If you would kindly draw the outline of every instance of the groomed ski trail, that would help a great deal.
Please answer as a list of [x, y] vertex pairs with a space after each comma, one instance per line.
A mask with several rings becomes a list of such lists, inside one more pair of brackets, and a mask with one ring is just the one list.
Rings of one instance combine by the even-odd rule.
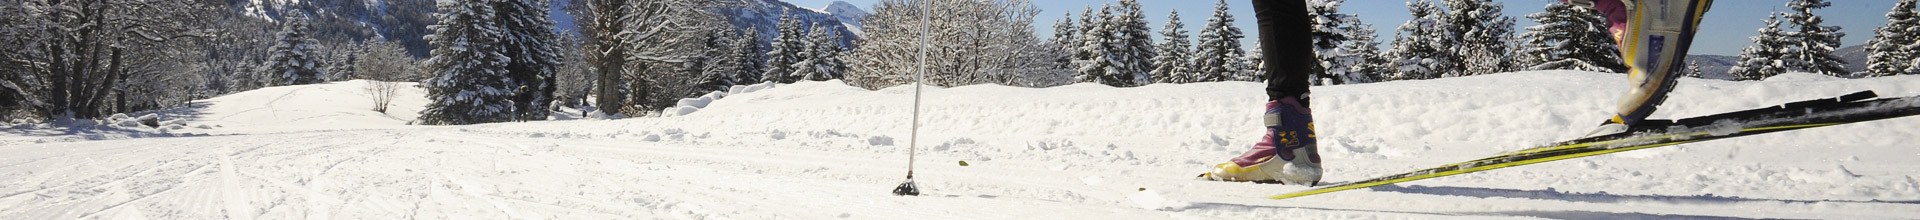
[[[0, 147], [0, 219], [430, 218], [505, 219], [1258, 219], [1280, 217], [1324, 219], [1743, 218], [1811, 218], [1878, 219], [1920, 216], [1920, 168], [1914, 119], [1904, 118], [1563, 161], [1284, 201], [1264, 200], [1264, 196], [1307, 187], [1194, 181], [1190, 175], [1239, 153], [1258, 138], [1259, 83], [1234, 82], [1116, 88], [1085, 84], [1042, 89], [983, 86], [931, 89], [917, 177], [925, 196], [901, 198], [887, 193], [904, 175], [910, 90], [865, 91], [830, 82], [810, 82], [726, 97], [692, 114], [680, 117], [504, 123], [463, 126], [406, 126], [383, 115], [354, 112], [358, 106], [236, 116], [227, 114], [278, 96], [281, 104], [354, 103], [352, 83], [311, 85], [332, 89], [269, 88], [214, 99], [190, 125], [223, 125], [189, 132], [220, 134], [211, 136], [93, 140], [45, 136], [43, 132], [5, 132]], [[1602, 117], [1621, 75], [1573, 72], [1521, 72], [1472, 77], [1314, 88], [1330, 181], [1355, 180], [1479, 157], [1573, 136]], [[1847, 80], [1793, 74], [1755, 83], [1684, 79], [1662, 117], [1696, 115], [1863, 90], [1882, 91], [1884, 96], [1920, 96], [1920, 76]], [[347, 123], [305, 127], [271, 121], [289, 118]], [[1151, 195], [1166, 199], [1153, 205], [1136, 202]]]

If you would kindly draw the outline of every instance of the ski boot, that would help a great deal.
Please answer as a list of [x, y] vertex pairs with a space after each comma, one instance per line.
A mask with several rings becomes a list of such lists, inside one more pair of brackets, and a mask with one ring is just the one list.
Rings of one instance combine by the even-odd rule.
[[1293, 97], [1267, 102], [1264, 120], [1268, 131], [1261, 142], [1245, 153], [1229, 162], [1216, 165], [1210, 172], [1199, 175], [1197, 179], [1217, 181], [1272, 183], [1296, 185], [1317, 185], [1322, 175], [1321, 160], [1317, 152], [1317, 148], [1310, 110]]
[[1569, 3], [1591, 7], [1602, 13], [1609, 26], [1610, 31], [1630, 69], [1630, 89], [1618, 102], [1615, 116], [1604, 122], [1596, 129], [1588, 133], [1586, 137], [1604, 136], [1627, 132], [1634, 125], [1644, 120], [1662, 104], [1676, 83], [1676, 79], [1683, 74], [1680, 65], [1684, 62], [1702, 16], [1712, 4], [1712, 0], [1644, 1], [1627, 0], [1569, 0]]

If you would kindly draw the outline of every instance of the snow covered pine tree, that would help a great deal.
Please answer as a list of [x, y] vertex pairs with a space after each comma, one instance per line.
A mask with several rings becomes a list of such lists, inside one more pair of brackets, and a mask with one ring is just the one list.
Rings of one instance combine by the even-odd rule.
[[1073, 69], [1074, 52], [1079, 44], [1079, 28], [1075, 26], [1072, 14], [1069, 12], [1063, 16], [1054, 24], [1054, 36], [1048, 40], [1048, 44], [1051, 48], [1049, 53], [1054, 56], [1054, 68], [1061, 69]]
[[325, 82], [321, 66], [322, 55], [318, 53], [318, 41], [312, 38], [311, 28], [305, 14], [297, 12], [288, 12], [287, 21], [282, 24], [282, 29], [277, 35], [277, 44], [269, 49], [268, 63], [264, 72], [274, 79], [272, 85], [299, 85]]
[[1375, 41], [1378, 37], [1371, 24], [1359, 23], [1357, 26], [1349, 26], [1353, 39], [1342, 46], [1343, 55], [1335, 60], [1336, 66], [1328, 71], [1344, 72], [1346, 77], [1351, 77], [1347, 83], [1367, 83], [1376, 82], [1386, 79], [1391, 70], [1388, 65], [1389, 61], [1379, 49], [1379, 42]]
[[1168, 21], [1160, 32], [1164, 41], [1155, 48], [1159, 56], [1152, 58], [1156, 68], [1150, 73], [1154, 83], [1189, 83], [1194, 81], [1189, 77], [1192, 70], [1189, 60], [1192, 55], [1189, 38], [1180, 19], [1177, 11], [1170, 11]]
[[1871, 77], [1888, 76], [1900, 74], [1910, 74], [1916, 52], [1910, 45], [1915, 45], [1920, 36], [1920, 17], [1915, 14], [1916, 7], [1915, 0], [1900, 0], [1886, 15], [1888, 21], [1886, 25], [1875, 30], [1875, 38], [1867, 43], [1868, 54], [1866, 76]]
[[1502, 14], [1503, 4], [1488, 0], [1443, 0], [1443, 4], [1448, 8], [1449, 12], [1440, 16], [1440, 21], [1445, 24], [1444, 30], [1456, 44], [1447, 44], [1454, 63], [1460, 64], [1454, 70], [1442, 73], [1447, 77], [1479, 75], [1512, 71], [1513, 67], [1507, 40], [1510, 36], [1515, 22], [1513, 18]]
[[1792, 50], [1791, 45], [1794, 41], [1779, 26], [1781, 22], [1778, 18], [1779, 13], [1773, 13], [1765, 20], [1766, 26], [1759, 30], [1759, 35], [1750, 38], [1754, 43], [1742, 51], [1735, 66], [1729, 69], [1729, 73], [1737, 80], [1759, 80], [1787, 72], [1787, 60]]
[[[1367, 69], [1376, 68], [1368, 66], [1367, 59], [1355, 53], [1359, 50], [1375, 51], [1378, 49], [1363, 49], [1351, 44], [1378, 45], [1372, 42], [1360, 42], [1355, 35], [1363, 33], [1371, 35], [1373, 30], [1363, 30], [1363, 24], [1357, 16], [1340, 12], [1339, 8], [1346, 0], [1308, 0], [1308, 15], [1313, 17], [1312, 30], [1315, 51], [1317, 74], [1310, 78], [1313, 85], [1332, 85], [1373, 82]], [[1371, 41], [1372, 37], [1365, 39]]]
[[510, 81], [506, 68], [510, 58], [501, 52], [507, 34], [495, 22], [495, 10], [491, 1], [440, 1], [435, 16], [440, 23], [429, 27], [435, 33], [427, 36], [433, 49], [427, 68], [435, 76], [424, 83], [431, 103], [421, 113], [418, 123], [432, 125], [459, 125], [510, 121], [514, 119], [512, 102], [516, 84]]
[[772, 40], [771, 50], [767, 52], [767, 64], [766, 72], [762, 74], [763, 81], [781, 83], [793, 83], [799, 79], [793, 75], [797, 70], [794, 66], [805, 58], [800, 54], [807, 50], [805, 34], [800, 20], [790, 13], [782, 16], [778, 31], [779, 35]]
[[555, 23], [549, 15], [548, 1], [540, 0], [495, 0], [497, 18], [503, 22], [497, 24], [504, 35], [499, 53], [508, 56], [509, 60], [504, 67], [507, 75], [513, 84], [507, 85], [514, 91], [513, 108], [516, 113], [515, 119], [523, 121], [548, 119], [556, 87], [554, 82], [556, 67], [560, 64], [559, 43], [560, 37], [555, 34]]
[[1225, 0], [1221, 0], [1216, 3], [1215, 11], [1197, 37], [1196, 54], [1191, 64], [1195, 67], [1192, 78], [1196, 82], [1216, 82], [1244, 78], [1251, 79], [1255, 77], [1243, 77], [1250, 74], [1249, 68], [1243, 59], [1247, 54], [1241, 47], [1240, 42], [1245, 36], [1241, 29], [1231, 24], [1236, 21], [1230, 12]]
[[1617, 48], [1606, 32], [1607, 28], [1599, 13], [1590, 8], [1560, 3], [1553, 3], [1546, 6], [1545, 11], [1526, 15], [1540, 25], [1525, 28], [1530, 32], [1521, 35], [1530, 45], [1520, 51], [1527, 59], [1536, 59], [1526, 65], [1528, 70], [1573, 70], [1618, 73], [1625, 73], [1628, 69], [1621, 59]]
[[1115, 86], [1123, 87], [1142, 86], [1152, 82], [1150, 72], [1155, 69], [1152, 59], [1157, 56], [1152, 37], [1153, 32], [1148, 25], [1142, 7], [1137, 0], [1119, 0], [1120, 5], [1117, 9], [1124, 10], [1111, 19], [1114, 28], [1117, 46], [1109, 49], [1116, 49], [1111, 54], [1119, 56], [1120, 60], [1119, 71], [1109, 76], [1114, 82], [1121, 84]]
[[1406, 3], [1413, 18], [1400, 26], [1388, 55], [1393, 59], [1390, 65], [1396, 73], [1391, 76], [1392, 80], [1414, 80], [1439, 78], [1446, 72], [1459, 69], [1460, 64], [1450, 51], [1456, 41], [1446, 32], [1445, 23], [1441, 23], [1441, 18], [1445, 17], [1445, 11], [1440, 10], [1432, 1], [1419, 0]]
[[1845, 68], [1846, 62], [1833, 53], [1842, 45], [1840, 41], [1845, 35], [1840, 26], [1823, 26], [1824, 18], [1818, 15], [1813, 14], [1812, 10], [1828, 7], [1832, 4], [1824, 0], [1794, 0], [1787, 3], [1788, 8], [1793, 12], [1787, 13], [1785, 17], [1793, 27], [1798, 27], [1797, 31], [1788, 34], [1793, 40], [1796, 50], [1788, 54], [1788, 67], [1791, 68], [1830, 76], [1847, 77], [1852, 73]]

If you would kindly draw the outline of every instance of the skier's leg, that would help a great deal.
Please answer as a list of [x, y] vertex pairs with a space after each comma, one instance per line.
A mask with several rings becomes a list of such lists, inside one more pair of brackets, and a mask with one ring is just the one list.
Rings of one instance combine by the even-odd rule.
[[1270, 100], [1278, 100], [1289, 97], [1297, 97], [1302, 107], [1309, 107], [1308, 97], [1312, 65], [1317, 65], [1314, 51], [1312, 47], [1313, 39], [1307, 33], [1311, 32], [1311, 18], [1306, 11], [1305, 0], [1254, 0], [1253, 4], [1256, 11], [1259, 35], [1264, 59], [1262, 63], [1269, 72], [1265, 79], [1268, 85], [1266, 89]]
[[1630, 68], [1630, 89], [1620, 100], [1616, 106], [1617, 114], [1587, 136], [1599, 136], [1625, 132], [1633, 125], [1645, 119], [1663, 103], [1669, 92], [1673, 89], [1680, 74], [1678, 66], [1684, 61], [1701, 16], [1711, 4], [1711, 0], [1655, 1], [1611, 0], [1592, 0], [1591, 5], [1603, 14], [1609, 26], [1610, 35], [1615, 39], [1623, 58]]
[[[1299, 151], [1283, 150], [1278, 154], [1285, 160], [1295, 160], [1293, 154], [1302, 154], [1315, 170], [1314, 179], [1318, 179], [1319, 157], [1317, 153], [1310, 108], [1309, 77], [1317, 64], [1311, 36], [1306, 34], [1311, 31], [1311, 18], [1306, 9], [1305, 0], [1254, 0], [1259, 24], [1265, 68], [1270, 71], [1267, 78], [1269, 98], [1273, 102], [1268, 109], [1267, 126], [1280, 131], [1271, 133], [1296, 132], [1300, 143], [1295, 149]], [[1275, 104], [1291, 108], [1281, 109], [1270, 107]], [[1263, 7], [1258, 5], [1278, 6], [1274, 7]]]
[[1253, 4], [1260, 24], [1259, 30], [1265, 58], [1264, 64], [1271, 73], [1266, 78], [1269, 85], [1267, 89], [1270, 100], [1266, 105], [1264, 119], [1267, 132], [1260, 143], [1255, 144], [1249, 151], [1227, 163], [1217, 165], [1213, 171], [1200, 176], [1204, 179], [1230, 181], [1278, 182], [1288, 184], [1315, 185], [1321, 177], [1320, 160], [1317, 149], [1308, 102], [1308, 79], [1314, 60], [1310, 36], [1305, 35], [1310, 29], [1304, 0], [1254, 0]]

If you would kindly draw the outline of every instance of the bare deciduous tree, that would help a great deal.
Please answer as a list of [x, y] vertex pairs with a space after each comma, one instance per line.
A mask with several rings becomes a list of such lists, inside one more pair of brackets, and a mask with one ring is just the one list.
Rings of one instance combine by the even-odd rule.
[[211, 10], [221, 9], [216, 2], [188, 0], [23, 0], [0, 3], [0, 20], [8, 21], [0, 26], [0, 32], [6, 32], [5, 52], [0, 52], [0, 59], [10, 74], [1, 85], [1, 99], [17, 99], [7, 105], [27, 106], [43, 117], [66, 118], [97, 118], [115, 111], [129, 110], [125, 101], [129, 92], [123, 83], [162, 71], [144, 71], [159, 68], [178, 68], [171, 60], [149, 59], [138, 57], [151, 55], [172, 56], [166, 49], [178, 47], [174, 40], [206, 35], [208, 31], [197, 27], [206, 26]]
[[359, 58], [352, 67], [360, 79], [367, 80], [366, 92], [374, 101], [373, 111], [385, 113], [395, 96], [402, 82], [419, 80], [413, 78], [422, 75], [418, 60], [408, 54], [402, 45], [397, 42], [373, 40], [366, 43]]
[[928, 50], [926, 79], [930, 85], [953, 86], [989, 83], [1013, 86], [1046, 87], [1070, 82], [1071, 73], [1053, 64], [1058, 51], [1050, 49], [1035, 36], [1031, 25], [1038, 10], [1026, 0], [883, 0], [864, 24], [867, 35], [847, 60], [851, 64], [845, 80], [850, 84], [872, 90], [912, 82], [922, 44], [921, 5], [930, 6], [925, 45]]
[[585, 53], [584, 60], [593, 64], [597, 79], [595, 85], [596, 104], [604, 114], [617, 114], [623, 112], [621, 108], [629, 107], [626, 97], [652, 97], [645, 85], [652, 85], [667, 74], [704, 50], [698, 48], [706, 39], [707, 34], [717, 28], [711, 23], [719, 21], [709, 9], [734, 0], [661, 0], [639, 1], [617, 0], [584, 0], [569, 10], [580, 22], [579, 30], [583, 36], [582, 48]]

